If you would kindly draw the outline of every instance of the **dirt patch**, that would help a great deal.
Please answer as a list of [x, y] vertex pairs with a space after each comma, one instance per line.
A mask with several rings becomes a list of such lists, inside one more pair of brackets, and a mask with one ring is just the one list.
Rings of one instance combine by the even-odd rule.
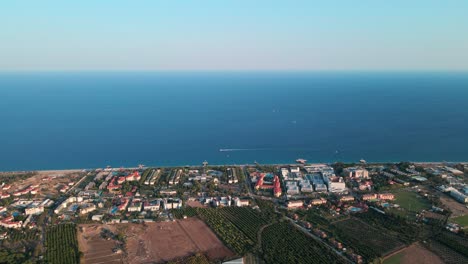
[[206, 208], [206, 206], [205, 206], [198, 201], [187, 201], [186, 204], [187, 206], [197, 208]]
[[[189, 219], [179, 220], [172, 222], [165, 222], [138, 224], [116, 224], [112, 225], [98, 224], [79, 225], [78, 238], [80, 249], [84, 254], [83, 263], [89, 263], [93, 264], [104, 263], [129, 263], [133, 264], [148, 263], [160, 263], [200, 253], [205, 254], [210, 260], [221, 260], [236, 255], [222, 243], [205, 223], [197, 218], [187, 218]], [[108, 240], [102, 237], [101, 233], [103, 229], [107, 229], [116, 234], [120, 233], [126, 235], [125, 252], [115, 254], [112, 250], [119, 247], [119, 242], [115, 240]]]
[[115, 233], [115, 226], [103, 225], [83, 224], [85, 225], [79, 225], [78, 232], [78, 237], [79, 247], [80, 251], [84, 253], [84, 255], [82, 259], [82, 263], [91, 264], [116, 263], [123, 263], [124, 256], [122, 252], [116, 253], [115, 254], [113, 250], [119, 247], [119, 242], [115, 240], [111, 239], [106, 239], [101, 235], [103, 230], [108, 229]]
[[452, 217], [456, 217], [468, 214], [468, 208], [466, 208], [466, 206], [456, 201], [452, 198], [445, 194], [441, 194], [440, 199], [440, 200], [444, 206], [448, 207], [452, 212], [451, 218]]
[[126, 242], [127, 256], [126, 260], [130, 263], [146, 263], [163, 262], [201, 252], [207, 255], [211, 260], [216, 260], [234, 256], [234, 253], [227, 248], [222, 243], [204, 222], [196, 218], [183, 219], [172, 222], [151, 223], [141, 224], [129, 224], [126, 232], [127, 238]]
[[30, 186], [38, 186], [38, 194], [34, 196], [36, 197], [54, 196], [58, 194], [60, 187], [65, 186], [69, 186], [68, 183], [75, 183], [79, 181], [85, 174], [80, 170], [53, 170], [48, 171], [38, 171], [33, 175], [26, 179], [18, 181], [12, 186], [11, 193], [22, 190]]
[[444, 262], [435, 254], [424, 247], [418, 243], [416, 243], [385, 258], [384, 264], [388, 264], [396, 263], [405, 264], [423, 264], [427, 263], [436, 264], [443, 264]]

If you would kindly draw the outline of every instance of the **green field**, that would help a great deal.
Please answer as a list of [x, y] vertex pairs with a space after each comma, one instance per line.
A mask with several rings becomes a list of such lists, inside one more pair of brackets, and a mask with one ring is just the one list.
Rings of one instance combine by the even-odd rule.
[[402, 260], [404, 256], [404, 254], [405, 253], [402, 252], [398, 253], [390, 257], [389, 258], [384, 260], [383, 264], [397, 264], [401, 263]]
[[450, 220], [464, 227], [468, 227], [468, 215], [463, 215], [465, 216], [454, 217], [456, 218], [454, 218]]
[[426, 199], [415, 192], [410, 191], [406, 190], [399, 190], [401, 191], [394, 192], [395, 196], [395, 201], [393, 201], [397, 204], [401, 206], [400, 207], [405, 209], [409, 211], [418, 212], [431, 208], [430, 204]]

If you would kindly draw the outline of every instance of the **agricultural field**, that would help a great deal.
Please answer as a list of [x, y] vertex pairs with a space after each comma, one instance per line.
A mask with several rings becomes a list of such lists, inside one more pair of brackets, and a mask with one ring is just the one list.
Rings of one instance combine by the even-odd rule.
[[324, 245], [307, 236], [290, 224], [285, 222], [270, 225], [264, 229], [261, 236], [261, 242], [264, 259], [267, 263], [305, 263], [309, 264], [336, 263], [346, 263], [342, 257], [337, 255]]
[[333, 224], [333, 228], [336, 238], [353, 249], [358, 254], [362, 256], [369, 261], [370, 261], [378, 257], [381, 257], [393, 251], [403, 247], [404, 245], [398, 238], [381, 229], [377, 229], [356, 218], [350, 218], [350, 219], [337, 222]]
[[435, 240], [429, 240], [427, 244], [427, 246], [430, 250], [436, 254], [442, 259], [444, 263], [451, 264], [468, 263], [468, 258], [465, 256], [459, 253], [447, 246]]
[[452, 211], [451, 217], [457, 217], [461, 216], [468, 215], [468, 209], [465, 205], [458, 202], [448, 195], [444, 193], [440, 193], [440, 200], [443, 205], [450, 209], [451, 213]]
[[82, 259], [84, 263], [90, 264], [105, 263], [121, 263], [123, 258], [123, 253], [114, 253], [114, 249], [120, 248], [120, 242], [117, 240], [110, 237], [112, 233], [110, 230], [114, 230], [115, 226], [111, 226], [91, 224], [84, 224], [78, 226], [78, 236], [79, 248], [83, 255]]
[[223, 241], [227, 245], [239, 255], [243, 255], [253, 248], [255, 244], [256, 240], [252, 240], [247, 236], [218, 210], [214, 209], [210, 209], [198, 208], [197, 210], [199, 215]]
[[383, 264], [424, 264], [428, 263], [435, 264], [443, 264], [444, 262], [434, 253], [430, 251], [421, 245], [417, 243], [406, 248], [384, 259]]
[[189, 217], [193, 217], [197, 215], [197, 209], [192, 207], [184, 207], [186, 208], [176, 209], [171, 209], [170, 211], [176, 219], [183, 219], [184, 216]]
[[373, 210], [368, 210], [370, 211], [360, 214], [356, 214], [356, 217], [377, 229], [381, 229], [386, 232], [398, 238], [408, 244], [414, 242], [419, 236], [421, 232], [421, 228], [413, 224], [408, 222], [403, 218], [397, 215], [383, 214], [377, 212]]
[[468, 258], [468, 239], [465, 237], [455, 234], [448, 232], [444, 231], [434, 237], [434, 239], [455, 251], [463, 255]]
[[412, 191], [406, 190], [400, 190], [395, 192], [394, 191], [395, 197], [395, 201], [393, 202], [401, 206], [400, 207], [405, 209], [411, 212], [419, 212], [422, 210], [426, 210], [431, 208], [431, 205], [428, 200], [421, 196], [417, 193]]
[[224, 217], [230, 221], [240, 230], [253, 241], [257, 241], [257, 234], [261, 227], [267, 223], [266, 219], [262, 218], [257, 212], [250, 208], [240, 207], [227, 207], [219, 209], [219, 210]]
[[[216, 236], [205, 223], [196, 218], [168, 222], [159, 222], [139, 224], [120, 224], [108, 225], [100, 224], [80, 225], [79, 239], [80, 247], [84, 254], [84, 263], [98, 264], [99, 263], [164, 263], [168, 262], [177, 263], [189, 263], [193, 261], [209, 260], [211, 262], [232, 258], [235, 254], [225, 246]], [[109, 231], [108, 234], [115, 234], [116, 238], [102, 235], [104, 229]]]
[[235, 254], [225, 246], [216, 236], [205, 223], [196, 218], [191, 218], [184, 220], [177, 220], [173, 222], [166, 222], [139, 224], [119, 224], [124, 227], [123, 233], [126, 235], [125, 246], [127, 256], [123, 261], [127, 263], [161, 263], [171, 261], [201, 253], [212, 261], [217, 261], [232, 258]]
[[468, 227], [468, 214], [466, 215], [460, 216], [450, 219], [450, 221], [454, 221], [453, 222], [458, 224], [463, 227]]
[[80, 256], [78, 248], [77, 233], [76, 226], [73, 224], [60, 224], [58, 225], [54, 225], [47, 228], [45, 238], [46, 238], [45, 242], [46, 252], [44, 257], [45, 263], [56, 264], [80, 264]]

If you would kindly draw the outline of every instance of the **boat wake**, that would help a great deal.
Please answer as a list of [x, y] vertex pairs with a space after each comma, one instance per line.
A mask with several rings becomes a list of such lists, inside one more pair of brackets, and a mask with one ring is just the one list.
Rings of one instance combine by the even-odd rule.
[[269, 150], [267, 149], [252, 148], [250, 149], [219, 149], [220, 152], [227, 152], [242, 151], [252, 151], [265, 150]]

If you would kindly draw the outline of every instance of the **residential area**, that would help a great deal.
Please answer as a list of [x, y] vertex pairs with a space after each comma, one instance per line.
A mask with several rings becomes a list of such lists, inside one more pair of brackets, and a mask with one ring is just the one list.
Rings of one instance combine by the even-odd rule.
[[[397, 263], [411, 260], [415, 252], [436, 263], [462, 263], [467, 261], [468, 205], [468, 165], [457, 163], [400, 163], [376, 164], [363, 161], [357, 163], [261, 165], [224, 166], [210, 165], [205, 161], [200, 166], [115, 168], [111, 167], [88, 170], [1, 173], [0, 196], [0, 244], [5, 258], [13, 256], [21, 262], [40, 263], [129, 263], [202, 261], [202, 263], [277, 263], [280, 259], [297, 258], [298, 262], [316, 259], [310, 263]], [[68, 243], [75, 245], [72, 249], [62, 253]], [[293, 247], [291, 243], [303, 245], [304, 251]], [[314, 259], [314, 254], [323, 257]]]

